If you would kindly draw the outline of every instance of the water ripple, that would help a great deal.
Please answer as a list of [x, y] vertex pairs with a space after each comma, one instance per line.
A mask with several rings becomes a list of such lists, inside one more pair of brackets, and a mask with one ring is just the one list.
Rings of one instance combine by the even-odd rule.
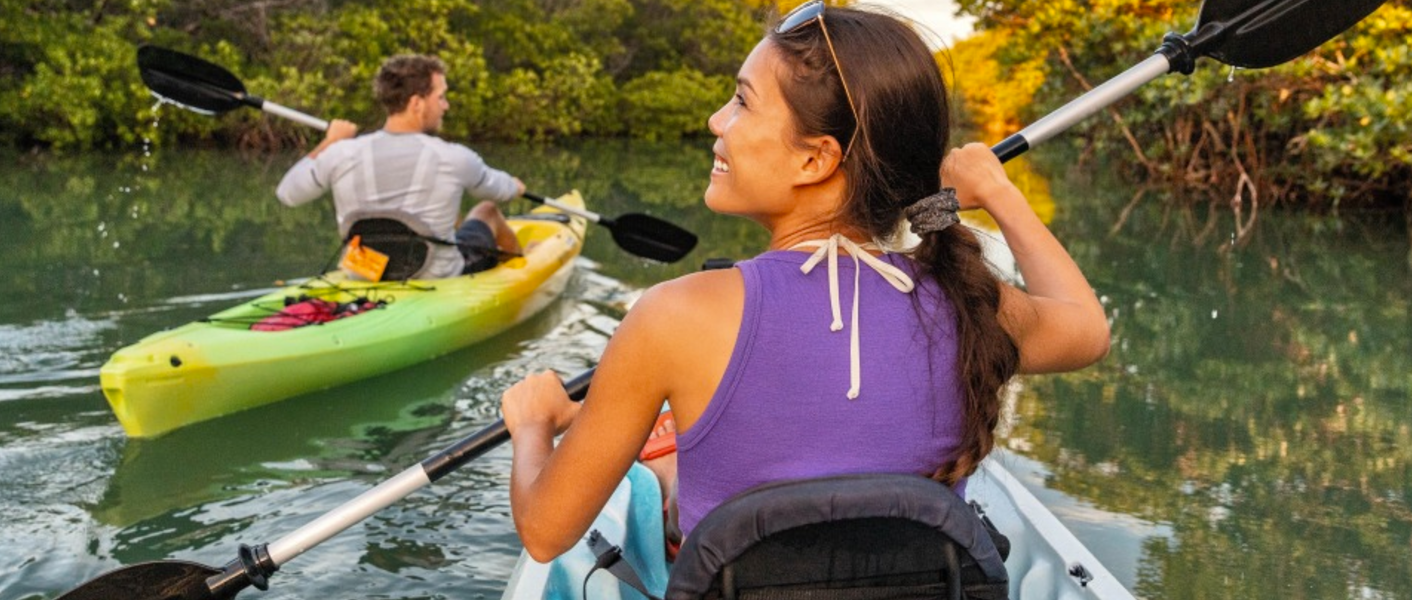
[[[101, 388], [97, 385], [90, 385], [86, 386], [45, 386], [33, 388], [0, 389], [0, 402], [25, 399], [63, 398], [99, 392]], [[97, 369], [85, 372], [84, 378], [97, 377]], [[14, 379], [0, 376], [0, 382], [23, 381], [22, 379]]]
[[95, 347], [101, 347], [99, 340], [101, 333], [117, 328], [112, 319], [92, 320], [70, 310], [63, 321], [42, 321], [27, 325], [0, 325], [0, 383], [44, 382], [71, 379], [90, 378], [96, 375], [96, 365], [90, 362]]

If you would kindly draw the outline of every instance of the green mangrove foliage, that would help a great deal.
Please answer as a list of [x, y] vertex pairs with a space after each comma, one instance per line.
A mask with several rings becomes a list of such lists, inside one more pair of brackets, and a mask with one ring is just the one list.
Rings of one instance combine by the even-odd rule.
[[[1412, 196], [1412, 55], [1407, 36], [1412, 27], [1412, 1], [1391, 0], [1365, 21], [1308, 55], [1278, 68], [1238, 72], [1203, 58], [1193, 76], [1168, 76], [1153, 82], [1105, 116], [1097, 116], [1054, 143], [1079, 143], [1088, 152], [1128, 155], [1129, 173], [1155, 187], [1206, 191], [1184, 197], [1233, 204], [1251, 218], [1259, 207], [1290, 200], [1313, 207], [1330, 208], [1351, 204], [1397, 206]], [[1174, 0], [1057, 0], [1049, 3], [1014, 0], [958, 0], [963, 11], [977, 17], [977, 35], [959, 44], [954, 52], [960, 67], [959, 87], [972, 116], [990, 129], [1008, 133], [1149, 56], [1167, 31], [1185, 32], [1194, 25], [1199, 3]], [[968, 79], [972, 65], [981, 69]]]
[[351, 119], [366, 128], [380, 125], [382, 114], [371, 98], [370, 80], [384, 57], [407, 52], [436, 54], [448, 63], [451, 107], [444, 134], [457, 139], [548, 139], [588, 135], [670, 139], [706, 132], [705, 119], [732, 93], [735, 70], [761, 34], [763, 18], [775, 5], [769, 0], [412, 0], [392, 3], [363, 0], [287, 0], [271, 3], [249, 3], [232, 0], [95, 2], [63, 0], [0, 0], [0, 141], [13, 148], [84, 149], [131, 146], [143, 141], [204, 140], [263, 148], [303, 144], [318, 133], [247, 109], [215, 119], [168, 110], [157, 115], [135, 65], [135, 47], [149, 42], [194, 54], [234, 71], [251, 93], [312, 114]]

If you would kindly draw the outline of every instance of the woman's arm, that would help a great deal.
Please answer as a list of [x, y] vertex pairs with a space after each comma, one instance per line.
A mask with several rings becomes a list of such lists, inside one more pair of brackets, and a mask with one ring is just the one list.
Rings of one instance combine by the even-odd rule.
[[[609, 342], [581, 409], [570, 402], [556, 376], [548, 374], [533, 375], [505, 392], [501, 407], [512, 438], [511, 506], [516, 527], [525, 548], [535, 560], [546, 561], [560, 555], [581, 538], [629, 468], [646, 441], [665, 400], [677, 396], [679, 387], [697, 388], [710, 381], [708, 396], [720, 374], [702, 376], [703, 368], [724, 370], [733, 338], [712, 342], [713, 332], [730, 327], [719, 311], [732, 305], [719, 294], [732, 286], [719, 284], [725, 277], [740, 277], [734, 273], [699, 273], [654, 286], [634, 305]], [[678, 402], [673, 400], [679, 429], [685, 430], [704, 407], [704, 402], [677, 412]], [[555, 433], [566, 432], [557, 447], [552, 443]]]
[[943, 184], [956, 188], [962, 209], [984, 208], [999, 225], [1024, 280], [1026, 291], [1002, 283], [1000, 313], [1001, 324], [1019, 348], [1021, 373], [1039, 373], [1075, 370], [1097, 362], [1108, 352], [1110, 337], [1106, 315], [1092, 288], [1069, 254], [1035, 214], [1020, 191], [1006, 176], [1002, 165], [987, 146], [976, 143], [951, 151], [942, 168]]
[[[634, 307], [612, 338], [581, 407], [569, 400], [557, 375], [548, 372], [532, 375], [509, 389], [502, 396], [502, 412], [512, 439], [513, 454], [510, 487], [512, 515], [524, 548], [536, 561], [547, 562], [570, 548], [581, 537], [631, 465], [644, 442], [666, 395], [657, 382], [642, 376], [655, 369], [633, 369], [622, 360], [623, 353], [636, 354], [631, 348], [649, 343], [640, 334], [641, 314], [652, 311], [649, 305]], [[554, 444], [554, 436], [565, 433], [557, 449]]]

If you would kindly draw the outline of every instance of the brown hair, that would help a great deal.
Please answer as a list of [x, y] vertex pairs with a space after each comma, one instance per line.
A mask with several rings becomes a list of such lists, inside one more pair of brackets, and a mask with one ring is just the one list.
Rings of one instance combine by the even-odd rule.
[[[830, 6], [823, 14], [840, 65], [836, 68], [820, 26], [801, 26], [783, 34], [771, 30], [768, 39], [778, 48], [787, 67], [779, 83], [795, 117], [796, 139], [820, 135], [832, 135], [843, 149], [854, 144], [842, 164], [846, 179], [846, 198], [837, 218], [878, 240], [893, 239], [906, 207], [940, 189], [939, 167], [950, 140], [948, 97], [936, 60], [910, 26], [886, 14]], [[953, 305], [956, 322], [959, 373], [964, 390], [964, 430], [958, 455], [932, 474], [933, 478], [951, 485], [972, 473], [994, 444], [993, 432], [1000, 415], [1000, 390], [1019, 368], [1018, 349], [999, 323], [1000, 282], [984, 260], [978, 238], [967, 227], [955, 226], [924, 236], [912, 255], [921, 272], [936, 280]], [[855, 119], [838, 76], [841, 69], [862, 124], [854, 141]]]
[[413, 96], [424, 96], [432, 92], [434, 74], [445, 74], [446, 70], [445, 64], [438, 57], [423, 55], [396, 55], [384, 61], [375, 77], [373, 85], [375, 100], [391, 115], [403, 112]]

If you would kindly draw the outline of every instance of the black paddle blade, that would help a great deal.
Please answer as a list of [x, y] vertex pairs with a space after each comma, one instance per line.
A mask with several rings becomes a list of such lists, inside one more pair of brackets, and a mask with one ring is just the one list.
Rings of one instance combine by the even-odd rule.
[[231, 73], [223, 68], [193, 56], [167, 49], [149, 45], [140, 47], [137, 53], [137, 60], [142, 81], [147, 85], [154, 95], [195, 111], [210, 114], [225, 112], [241, 106], [246, 95], [243, 83]]
[[674, 224], [645, 214], [629, 213], [617, 217], [610, 226], [614, 241], [624, 250], [635, 255], [662, 262], [671, 263], [680, 260], [696, 246], [698, 240], [694, 234]]
[[205, 580], [222, 572], [200, 564], [182, 561], [156, 561], [123, 567], [99, 576], [60, 596], [55, 600], [209, 600], [213, 599]]
[[1202, 40], [1195, 45], [1197, 53], [1236, 67], [1251, 68], [1264, 68], [1282, 64], [1314, 49], [1351, 27], [1382, 5], [1386, 0], [1204, 0], [1200, 11], [1196, 32], [1200, 32], [1215, 24], [1220, 26], [1221, 32], [1209, 40]]

